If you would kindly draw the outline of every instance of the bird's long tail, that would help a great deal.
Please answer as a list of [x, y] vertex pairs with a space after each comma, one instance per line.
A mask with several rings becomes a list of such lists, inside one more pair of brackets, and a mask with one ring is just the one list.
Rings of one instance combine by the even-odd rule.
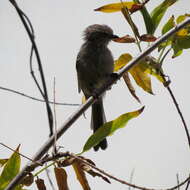
[[[106, 121], [104, 110], [103, 104], [103, 100], [104, 99], [100, 98], [92, 105], [92, 109], [91, 124], [91, 128], [92, 128], [94, 132], [103, 125]], [[107, 148], [107, 142], [106, 138], [104, 139], [98, 144], [94, 147], [95, 152], [96, 150], [97, 152], [100, 147], [103, 151], [104, 150]]]

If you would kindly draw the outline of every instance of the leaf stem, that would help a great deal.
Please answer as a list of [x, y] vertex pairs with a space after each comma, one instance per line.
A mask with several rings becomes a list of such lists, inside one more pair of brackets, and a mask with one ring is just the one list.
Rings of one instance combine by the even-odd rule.
[[132, 19], [128, 9], [124, 4], [122, 0], [120, 0], [121, 3], [123, 7], [121, 11], [123, 14], [125, 18], [129, 24], [134, 34], [136, 41], [136, 43], [140, 52], [142, 52], [142, 47], [141, 49], [140, 43], [138, 39], [139, 36], [138, 29], [134, 23]]

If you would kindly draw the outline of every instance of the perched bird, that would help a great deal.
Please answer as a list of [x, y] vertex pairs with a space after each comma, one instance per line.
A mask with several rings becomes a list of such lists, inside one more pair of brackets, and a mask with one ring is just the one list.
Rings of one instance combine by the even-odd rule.
[[[118, 36], [114, 35], [112, 29], [106, 25], [95, 24], [88, 27], [84, 31], [84, 43], [81, 47], [77, 57], [76, 66], [78, 81], [78, 86], [79, 92], [82, 90], [86, 98], [88, 98], [93, 95], [93, 93], [105, 83], [113, 72], [114, 66], [114, 62], [113, 57], [111, 52], [107, 46], [109, 42], [113, 39], [118, 38]], [[101, 126], [106, 122], [106, 120], [103, 105], [103, 98], [99, 97], [97, 101], [92, 105], [91, 126], [94, 132]], [[95, 146], [94, 149], [96, 151], [100, 148], [104, 150], [107, 148], [107, 140], [103, 139], [100, 143]]]

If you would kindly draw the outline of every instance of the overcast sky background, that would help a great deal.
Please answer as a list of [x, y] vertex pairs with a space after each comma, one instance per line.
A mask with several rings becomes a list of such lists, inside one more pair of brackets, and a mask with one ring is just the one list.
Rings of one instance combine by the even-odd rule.
[[[190, 157], [187, 141], [179, 116], [167, 91], [154, 77], [152, 81], [154, 95], [149, 95], [134, 84], [138, 95], [142, 102], [142, 106], [133, 99], [122, 80], [112, 87], [111, 91], [107, 92], [105, 100], [105, 108], [107, 120], [111, 120], [124, 113], [136, 110], [145, 105], [145, 110], [139, 117], [129, 122], [126, 128], [121, 129], [108, 139], [109, 146], [107, 150], [96, 152], [92, 150], [83, 155], [95, 161], [97, 166], [119, 178], [129, 181], [130, 175], [133, 169], [135, 170], [133, 181], [137, 185], [155, 188], [164, 188], [176, 185], [176, 174], [178, 173], [181, 180], [186, 178], [189, 174], [190, 165], [189, 161]], [[97, 23], [110, 25], [116, 34], [121, 36], [132, 33], [123, 16], [119, 13], [108, 14], [92, 11], [94, 9], [106, 4], [119, 1], [96, 0], [92, 1], [77, 0], [79, 1], [59, 0], [53, 1], [49, 0], [27, 1], [21, 0], [17, 3], [30, 19], [35, 30], [36, 40], [42, 61], [50, 99], [53, 99], [53, 80], [56, 76], [56, 101], [70, 103], [80, 103], [82, 95], [77, 92], [77, 80], [75, 66], [76, 56], [82, 43], [82, 31], [89, 25]], [[0, 90], [0, 141], [13, 148], [21, 144], [21, 152], [31, 158], [48, 138], [48, 122], [46, 113], [45, 104], [28, 99], [24, 97]], [[13, 89], [35, 97], [41, 97], [30, 74], [29, 65], [29, 58], [31, 45], [27, 35], [15, 10], [8, 0], [1, 0], [0, 9], [0, 86]], [[168, 57], [164, 64], [165, 73], [169, 75], [172, 82], [171, 87], [178, 101], [188, 125], [190, 124], [190, 99], [189, 72], [190, 68], [189, 61], [189, 49], [179, 57], [173, 60]], [[80, 152], [85, 142], [91, 133], [90, 126], [90, 111], [86, 112], [87, 119], [81, 116], [57, 143], [65, 147], [63, 151]], [[122, 53], [130, 53], [135, 56], [139, 53], [135, 44], [125, 44], [111, 43], [110, 47], [116, 60]], [[189, 12], [189, 1], [181, 0], [170, 8], [160, 25], [160, 28], [172, 14], [177, 15]], [[100, 179], [88, 177], [92, 189], [118, 189], [123, 190], [127, 187], [114, 181], [109, 185]], [[68, 106], [56, 106], [58, 128], [78, 107]], [[68, 168], [70, 189], [82, 189], [76, 179], [72, 167]], [[141, 34], [146, 33], [140, 14], [136, 12], [134, 19]], [[7, 157], [12, 153], [1, 145], [0, 150], [0, 158]], [[162, 1], [158, 0], [150, 0], [148, 6], [149, 10]], [[35, 72], [38, 76], [38, 70], [35, 65]], [[35, 185], [27, 189], [36, 189]], [[22, 159], [23, 165], [28, 161]], [[159, 31], [155, 35], [160, 36]]]

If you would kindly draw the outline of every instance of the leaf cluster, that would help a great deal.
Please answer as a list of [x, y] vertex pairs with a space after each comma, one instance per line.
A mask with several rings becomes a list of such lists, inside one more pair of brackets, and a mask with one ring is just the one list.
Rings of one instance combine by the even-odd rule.
[[[150, 2], [145, 0], [142, 4], [139, 0], [137, 0], [126, 2], [121, 1], [120, 3], [114, 3], [105, 5], [95, 9], [95, 11], [99, 11], [105, 13], [113, 13], [117, 12], [122, 14], [131, 28], [134, 36], [127, 34], [124, 36], [114, 40], [115, 42], [120, 43], [135, 43], [140, 51], [142, 51], [141, 44], [143, 42], [148, 43], [149, 46], [151, 42], [153, 42], [157, 39], [154, 35], [160, 23], [168, 9], [179, 0], [165, 0], [151, 11], [146, 8], [146, 4]], [[128, 72], [123, 75], [123, 78], [132, 96], [140, 103], [140, 99], [136, 93], [135, 88], [132, 83], [130, 77], [131, 76], [139, 87], [150, 94], [153, 94], [151, 76], [155, 77], [158, 80], [165, 86], [170, 83], [166, 81], [162, 65], [171, 48], [173, 49], [174, 53], [172, 57], [175, 57], [181, 54], [183, 49], [190, 48], [189, 26], [182, 29], [158, 47], [158, 57], [148, 56], [143, 59], [143, 60], [133, 67]], [[142, 108], [134, 112], [125, 113], [114, 120], [110, 121], [106, 123], [94, 134], [90, 136], [83, 148], [83, 152], [88, 150], [98, 143], [104, 138], [110, 135], [112, 135], [115, 130], [121, 128], [126, 125], [129, 119], [129, 115], [134, 115], [130, 119], [138, 116], [143, 110]], [[184, 14], [186, 15], [181, 15], [175, 20], [173, 15], [160, 30], [162, 35], [163, 35], [178, 24], [186, 19], [190, 14]], [[133, 59], [133, 55], [128, 53], [124, 53], [115, 61], [115, 65], [114, 72], [116, 72], [129, 63]], [[133, 20], [133, 15], [138, 11], [140, 11], [146, 28], [146, 33], [141, 35], [138, 30], [137, 26]], [[172, 47], [168, 50], [166, 49], [169, 45]]]

